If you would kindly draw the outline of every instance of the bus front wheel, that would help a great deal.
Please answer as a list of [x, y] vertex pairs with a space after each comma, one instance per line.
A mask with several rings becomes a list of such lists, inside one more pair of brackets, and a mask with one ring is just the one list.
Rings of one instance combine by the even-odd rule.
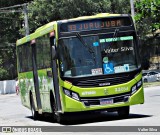
[[59, 123], [63, 123], [64, 121], [64, 115], [60, 113], [55, 112], [57, 111], [55, 100], [52, 92], [50, 94], [50, 102], [51, 108], [53, 119], [53, 120], [58, 122]]
[[129, 106], [125, 106], [125, 107], [118, 108], [118, 113], [119, 117], [124, 118], [128, 118], [129, 114], [130, 108]]
[[58, 123], [63, 124], [65, 122], [64, 115], [64, 114], [59, 113], [56, 115], [56, 119]]

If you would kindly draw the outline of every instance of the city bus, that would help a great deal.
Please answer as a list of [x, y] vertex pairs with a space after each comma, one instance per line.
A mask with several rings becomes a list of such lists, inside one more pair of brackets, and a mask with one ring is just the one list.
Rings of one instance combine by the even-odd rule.
[[49, 23], [39, 28], [29, 35], [21, 39], [17, 40], [16, 44], [17, 50], [17, 62], [19, 85], [22, 104], [31, 110], [34, 119], [37, 119], [42, 113], [50, 113], [57, 122], [62, 122], [65, 118], [65, 114], [69, 114], [79, 112], [107, 111], [112, 112], [116, 111], [119, 117], [128, 117], [129, 115], [131, 105], [142, 104], [144, 103], [144, 98], [141, 63], [138, 50], [139, 46], [138, 39], [131, 15], [102, 13], [91, 16], [84, 16], [70, 19], [55, 21]]

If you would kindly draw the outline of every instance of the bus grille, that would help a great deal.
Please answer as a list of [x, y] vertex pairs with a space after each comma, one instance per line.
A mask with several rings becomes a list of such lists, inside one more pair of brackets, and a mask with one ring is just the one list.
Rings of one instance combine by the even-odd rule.
[[121, 73], [107, 75], [93, 76], [83, 77], [81, 78], [77, 77], [73, 78], [63, 77], [62, 79], [72, 83], [74, 87], [75, 86], [76, 86], [84, 88], [91, 87], [89, 88], [94, 87], [100, 87], [107, 86], [116, 85], [129, 82], [130, 81], [136, 77], [134, 76], [136, 76], [141, 73], [141, 68], [140, 68], [136, 70], [131, 72]]
[[134, 79], [128, 75], [128, 76], [119, 77], [107, 78], [109, 77], [105, 78], [94, 79], [82, 80], [75, 81], [74, 80], [73, 85], [81, 87], [99, 87], [108, 86], [120, 84], [125, 83], [131, 80], [132, 79]]

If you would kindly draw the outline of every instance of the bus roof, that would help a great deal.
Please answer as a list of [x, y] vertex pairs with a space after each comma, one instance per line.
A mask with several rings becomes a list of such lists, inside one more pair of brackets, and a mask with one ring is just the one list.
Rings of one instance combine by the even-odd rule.
[[120, 16], [124, 16], [125, 15], [126, 17], [126, 14], [116, 14], [104, 13], [100, 13], [95, 15], [89, 16], [82, 16], [75, 18], [68, 19], [62, 20], [57, 21], [60, 22], [66, 22], [70, 21], [83, 20], [93, 19], [98, 18], [111, 17], [118, 16], [116, 17]]
[[49, 33], [54, 30], [54, 27], [56, 22], [54, 21], [55, 22], [51, 22], [39, 28], [33, 33], [29, 35], [24, 37], [21, 39], [17, 40], [16, 44], [17, 46], [23, 44], [32, 40], [45, 34]]

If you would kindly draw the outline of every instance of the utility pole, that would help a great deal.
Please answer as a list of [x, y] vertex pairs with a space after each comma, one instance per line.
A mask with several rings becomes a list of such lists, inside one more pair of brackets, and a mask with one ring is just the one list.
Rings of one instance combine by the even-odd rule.
[[25, 4], [23, 5], [24, 11], [24, 18], [25, 24], [26, 36], [29, 35], [29, 28], [28, 19], [28, 15], [27, 4]]
[[[0, 8], [0, 13], [9, 13], [22, 12], [24, 13], [24, 21], [25, 25], [24, 28], [25, 26], [26, 36], [29, 35], [29, 30], [28, 17], [27, 3], [23, 4], [21, 4], [8, 7]], [[18, 8], [16, 7], [23, 7], [23, 10], [9, 10], [13, 8]]]
[[130, 0], [131, 10], [131, 14], [133, 18], [134, 21], [135, 12], [134, 9], [134, 4], [133, 0]]

